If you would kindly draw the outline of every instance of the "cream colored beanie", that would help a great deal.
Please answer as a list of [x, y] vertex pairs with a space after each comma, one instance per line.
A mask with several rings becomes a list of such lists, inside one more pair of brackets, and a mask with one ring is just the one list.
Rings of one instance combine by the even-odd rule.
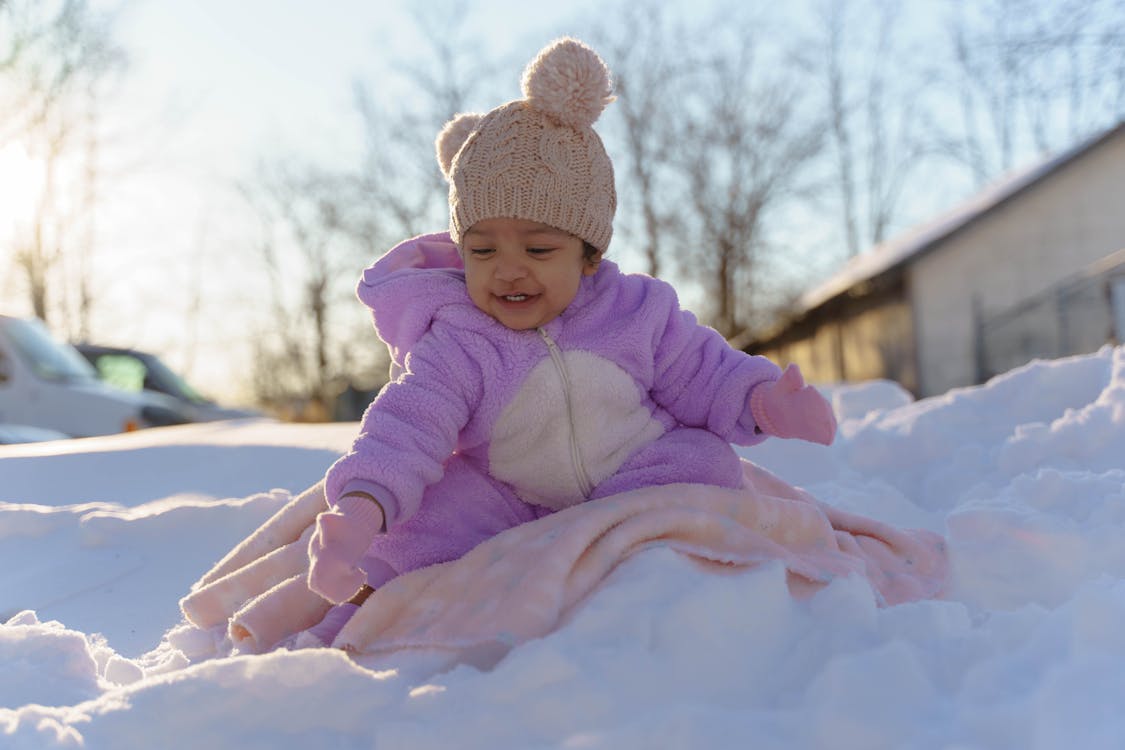
[[450, 234], [459, 245], [465, 232], [479, 220], [501, 217], [533, 220], [567, 231], [603, 251], [609, 246], [616, 203], [613, 168], [603, 144], [592, 125], [612, 98], [609, 73], [602, 59], [587, 45], [566, 37], [545, 47], [525, 70], [522, 82], [523, 99], [509, 102], [485, 114], [460, 114], [447, 124], [436, 139], [437, 159], [449, 183]]

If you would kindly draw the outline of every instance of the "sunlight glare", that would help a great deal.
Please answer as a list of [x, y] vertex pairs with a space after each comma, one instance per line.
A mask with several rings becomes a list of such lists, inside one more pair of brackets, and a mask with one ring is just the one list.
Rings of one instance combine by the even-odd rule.
[[11, 240], [16, 232], [28, 225], [43, 187], [43, 165], [31, 156], [23, 143], [17, 141], [3, 145], [0, 149], [0, 242], [6, 243]]

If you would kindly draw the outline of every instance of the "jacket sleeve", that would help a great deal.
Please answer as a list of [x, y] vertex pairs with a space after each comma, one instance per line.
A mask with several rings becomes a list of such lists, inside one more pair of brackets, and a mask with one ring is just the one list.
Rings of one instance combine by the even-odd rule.
[[650, 312], [653, 320], [658, 321], [654, 344], [654, 381], [651, 393], [654, 400], [684, 425], [706, 428], [726, 440], [742, 445], [750, 445], [762, 441], [765, 436], [758, 431], [749, 407], [749, 396], [757, 385], [779, 379], [782, 370], [766, 357], [750, 355], [732, 348], [716, 330], [700, 324], [692, 313], [680, 308], [674, 290], [663, 282], [654, 282], [662, 287], [650, 296], [656, 308]]
[[467, 424], [481, 397], [481, 375], [479, 366], [450, 331], [434, 327], [413, 349], [406, 359], [404, 373], [385, 387], [364, 414], [359, 435], [348, 453], [332, 465], [326, 474], [326, 495], [330, 506], [349, 491], [362, 491], [371, 494], [383, 508], [388, 528], [410, 518], [418, 509], [424, 489], [442, 477], [443, 465], [456, 447], [459, 434]]

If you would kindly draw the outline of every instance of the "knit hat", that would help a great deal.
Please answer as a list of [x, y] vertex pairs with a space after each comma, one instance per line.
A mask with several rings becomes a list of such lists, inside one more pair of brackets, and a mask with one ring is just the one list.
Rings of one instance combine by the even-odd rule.
[[460, 244], [465, 232], [479, 220], [500, 217], [533, 220], [569, 232], [604, 252], [609, 245], [616, 202], [613, 168], [602, 141], [591, 127], [612, 97], [608, 69], [596, 52], [578, 40], [563, 38], [547, 45], [527, 67], [522, 78], [523, 99], [508, 102], [483, 115], [461, 113], [446, 125], [436, 139], [437, 158], [449, 185], [450, 233], [455, 243]]

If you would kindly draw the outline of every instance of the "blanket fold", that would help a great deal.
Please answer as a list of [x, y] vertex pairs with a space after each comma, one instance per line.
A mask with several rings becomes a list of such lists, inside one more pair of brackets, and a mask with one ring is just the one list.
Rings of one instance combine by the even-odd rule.
[[[745, 460], [743, 489], [680, 484], [641, 489], [578, 505], [507, 531], [483, 543], [458, 560], [413, 571], [387, 582], [370, 596], [332, 644], [359, 655], [378, 655], [405, 649], [442, 652], [462, 661], [493, 663], [516, 644], [551, 633], [625, 560], [653, 546], [668, 547], [712, 569], [734, 572], [774, 559], [785, 565], [790, 589], [798, 597], [811, 593], [839, 576], [858, 575], [866, 578], [884, 606], [941, 595], [949, 566], [942, 537], [926, 530], [903, 530], [828, 506]], [[204, 576], [180, 604], [189, 622], [204, 629], [228, 623], [228, 633], [238, 651], [261, 652], [319, 621], [330, 605], [307, 589], [307, 540], [315, 515], [326, 506], [319, 485], [291, 501]]]

